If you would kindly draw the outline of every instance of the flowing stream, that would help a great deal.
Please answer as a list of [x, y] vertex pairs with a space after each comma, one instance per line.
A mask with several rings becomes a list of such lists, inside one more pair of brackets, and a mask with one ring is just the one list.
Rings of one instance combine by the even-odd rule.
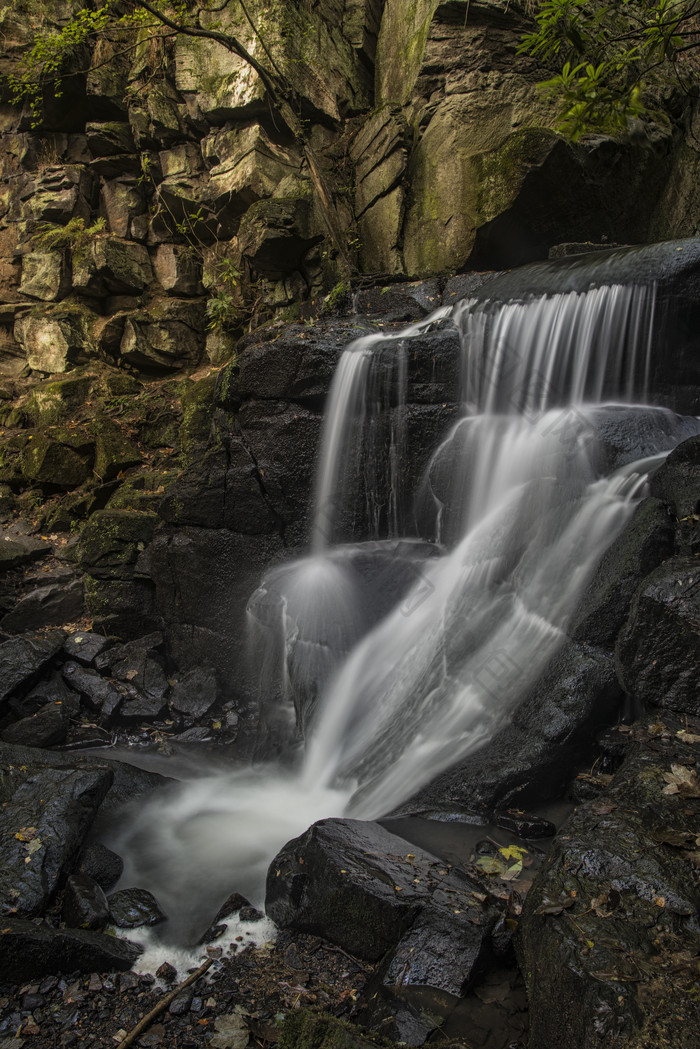
[[[348, 346], [338, 362], [325, 417], [317, 482], [314, 536], [310, 556], [271, 571], [251, 598], [248, 612], [255, 661], [264, 669], [264, 694], [287, 711], [291, 741], [295, 721], [305, 729], [306, 745], [298, 763], [201, 776], [141, 806], [117, 847], [127, 861], [123, 883], [151, 888], [170, 915], [187, 914], [187, 923], [170, 922], [170, 934], [186, 938], [197, 924], [203, 929], [220, 901], [235, 889], [261, 904], [266, 869], [279, 847], [321, 817], [345, 815], [372, 819], [386, 814], [442, 771], [492, 737], [565, 639], [568, 622], [606, 547], [622, 529], [645, 491], [646, 477], [678, 440], [669, 414], [646, 403], [656, 288], [649, 284], [612, 283], [510, 303], [466, 300], [394, 335], [369, 335]], [[428, 328], [456, 325], [461, 341], [461, 416], [431, 453], [417, 492], [405, 491], [407, 440], [404, 421], [410, 354]], [[624, 453], [610, 454], [609, 432], [636, 426], [641, 434]], [[340, 542], [355, 521], [362, 521], [363, 542]], [[420, 504], [425, 527], [417, 531], [407, 507]]]

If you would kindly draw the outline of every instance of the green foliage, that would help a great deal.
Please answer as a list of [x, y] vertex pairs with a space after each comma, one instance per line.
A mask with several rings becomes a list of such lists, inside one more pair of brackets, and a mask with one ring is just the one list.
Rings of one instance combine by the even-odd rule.
[[73, 218], [63, 226], [52, 223], [45, 223], [40, 225], [31, 237], [33, 247], [39, 251], [69, 251], [74, 257], [84, 254], [97, 237], [106, 234], [106, 222], [104, 218], [99, 218], [91, 226], [86, 226], [84, 218]]
[[[138, 0], [107, 0], [104, 4], [94, 10], [84, 7], [62, 28], [40, 29], [31, 48], [25, 52], [14, 70], [5, 77], [11, 103], [17, 105], [28, 103], [33, 118], [32, 127], [40, 124], [45, 96], [62, 97], [65, 75], [74, 71], [82, 53], [107, 31], [122, 28], [161, 29], [162, 24], [139, 5]], [[175, 18], [184, 26], [190, 24], [192, 17], [184, 1], [150, 0], [151, 6]]]
[[226, 328], [234, 322], [238, 313], [234, 295], [240, 276], [240, 271], [231, 259], [224, 257], [218, 261], [215, 272], [216, 289], [207, 302], [206, 310], [208, 319], [207, 328], [211, 330], [218, 328]]
[[689, 92], [692, 75], [690, 56], [700, 45], [700, 0], [541, 0], [536, 16], [537, 29], [523, 37], [520, 49], [548, 63], [562, 64], [560, 72], [539, 87], [559, 104], [559, 130], [573, 141], [589, 131], [624, 132], [632, 119], [667, 121], [659, 106], [660, 95], [674, 86]]

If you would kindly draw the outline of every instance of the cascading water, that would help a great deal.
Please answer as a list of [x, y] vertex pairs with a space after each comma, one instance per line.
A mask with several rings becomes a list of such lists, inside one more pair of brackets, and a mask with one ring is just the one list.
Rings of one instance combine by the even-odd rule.
[[[365, 336], [346, 349], [337, 368], [324, 424], [311, 556], [271, 572], [249, 601], [259, 664], [269, 663], [266, 687], [283, 703], [293, 699], [308, 742], [297, 769], [267, 768], [200, 778], [142, 808], [118, 849], [127, 859], [124, 882], [152, 888], [170, 913], [188, 911], [189, 931], [203, 925], [221, 898], [236, 888], [260, 903], [267, 865], [281, 845], [318, 818], [343, 814], [371, 818], [384, 815], [439, 773], [490, 738], [565, 639], [568, 621], [602, 553], [627, 521], [643, 491], [647, 473], [680, 438], [663, 409], [628, 407], [646, 396], [655, 289], [652, 282], [547, 294], [517, 304], [467, 300], [395, 335]], [[425, 531], [408, 535], [401, 484], [408, 349], [431, 325], [456, 324], [461, 336], [463, 415], [431, 455], [418, 494]], [[628, 423], [643, 419], [633, 455], [601, 449], [600, 432], [622, 415]], [[350, 522], [361, 520], [368, 541], [353, 545], [339, 544]], [[601, 406], [603, 396], [619, 403]]]

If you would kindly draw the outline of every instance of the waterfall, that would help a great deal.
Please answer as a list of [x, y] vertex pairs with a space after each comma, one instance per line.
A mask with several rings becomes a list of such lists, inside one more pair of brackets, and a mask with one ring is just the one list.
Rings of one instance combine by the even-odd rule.
[[[647, 473], [676, 442], [663, 410], [634, 406], [646, 400], [656, 288], [652, 281], [554, 292], [504, 304], [482, 297], [461, 302], [395, 334], [366, 336], [351, 344], [340, 358], [330, 393], [323, 429], [311, 554], [268, 573], [248, 605], [258, 664], [268, 666], [264, 689], [295, 714], [307, 740], [298, 768], [212, 774], [144, 806], [118, 850], [127, 857], [126, 882], [153, 887], [167, 910], [208, 890], [214, 899], [238, 888], [260, 902], [265, 868], [281, 845], [318, 818], [334, 815], [380, 817], [494, 734], [565, 639], [568, 622], [605, 549], [624, 526], [644, 492]], [[424, 508], [421, 528], [410, 527], [403, 481], [408, 357], [426, 330], [454, 325], [460, 334], [462, 413], [431, 453], [416, 497]], [[601, 451], [601, 432], [640, 416], [645, 421], [633, 452], [619, 453], [612, 467]], [[347, 541], [360, 521], [364, 542]]]

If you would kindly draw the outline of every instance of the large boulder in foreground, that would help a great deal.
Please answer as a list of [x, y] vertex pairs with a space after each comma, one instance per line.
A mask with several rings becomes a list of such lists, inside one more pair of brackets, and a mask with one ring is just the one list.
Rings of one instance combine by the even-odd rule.
[[411, 987], [428, 987], [455, 996], [463, 994], [481, 968], [489, 951], [489, 936], [497, 916], [488, 903], [482, 885], [373, 822], [344, 819], [327, 819], [314, 824], [307, 832], [286, 845], [272, 863], [267, 877], [266, 912], [279, 926], [323, 937], [354, 955], [372, 962], [384, 958], [380, 978], [395, 993]]

